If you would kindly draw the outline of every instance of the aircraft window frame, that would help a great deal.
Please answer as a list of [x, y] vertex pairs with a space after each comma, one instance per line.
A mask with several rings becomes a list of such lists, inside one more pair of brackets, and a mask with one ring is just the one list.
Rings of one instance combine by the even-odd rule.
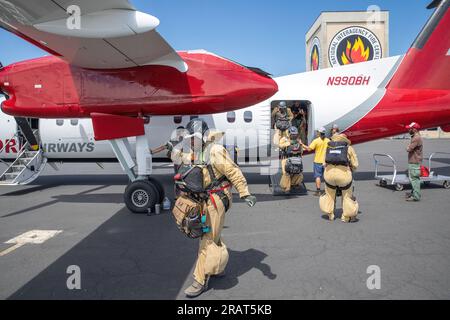
[[230, 123], [235, 123], [236, 121], [236, 113], [235, 111], [231, 111], [227, 113], [227, 122]]
[[56, 121], [56, 125], [59, 126], [63, 126], [65, 121], [62, 119], [57, 119]]
[[182, 124], [183, 120], [183, 116], [174, 116], [173, 120], [175, 124]]
[[253, 121], [253, 112], [251, 111], [245, 111], [243, 115], [244, 121], [246, 123], [252, 123]]

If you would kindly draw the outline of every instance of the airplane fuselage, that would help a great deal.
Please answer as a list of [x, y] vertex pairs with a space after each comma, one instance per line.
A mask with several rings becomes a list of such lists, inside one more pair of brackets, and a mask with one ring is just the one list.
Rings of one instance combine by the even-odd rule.
[[[369, 62], [342, 67], [292, 75], [275, 79], [279, 89], [278, 93], [269, 99], [253, 106], [238, 110], [202, 116], [211, 127], [227, 132], [223, 144], [229, 147], [237, 147], [243, 156], [262, 159], [266, 157], [272, 142], [271, 108], [279, 101], [299, 101], [308, 106], [309, 142], [314, 138], [315, 130], [321, 127], [330, 128], [335, 123], [357, 144], [405, 133], [405, 125], [415, 121], [420, 122], [424, 129], [429, 128], [444, 127], [450, 123], [450, 92], [446, 90], [403, 89], [389, 88], [388, 84], [392, 81], [402, 62], [403, 55]], [[115, 158], [108, 143], [104, 141], [95, 141], [91, 119], [39, 119], [39, 137], [49, 159], [85, 161], [95, 161]], [[156, 147], [166, 142], [177, 127], [187, 124], [192, 117], [188, 116], [154, 116], [148, 126], [147, 135], [150, 147]], [[2, 114], [0, 118], [0, 149], [17, 129], [12, 117]], [[12, 139], [0, 158], [15, 158], [18, 142]], [[166, 153], [160, 153], [156, 158], [166, 158]]]

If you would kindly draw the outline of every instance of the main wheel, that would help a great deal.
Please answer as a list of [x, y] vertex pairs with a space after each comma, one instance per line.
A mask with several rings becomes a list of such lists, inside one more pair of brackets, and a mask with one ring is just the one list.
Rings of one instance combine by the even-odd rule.
[[158, 202], [156, 203], [162, 204], [164, 200], [165, 196], [165, 191], [163, 186], [161, 183], [161, 182], [154, 178], [150, 177], [148, 177], [149, 182], [155, 187], [159, 194]]
[[443, 185], [445, 189], [450, 189], [450, 182], [449, 181], [445, 181]]
[[381, 181], [380, 179], [379, 185], [382, 187], [387, 187], [387, 181], [383, 179]]
[[395, 187], [396, 190], [399, 191], [403, 191], [404, 189], [404, 185], [400, 184], [396, 184]]
[[131, 212], [136, 213], [148, 213], [149, 209], [154, 208], [158, 201], [160, 196], [155, 186], [150, 181], [141, 180], [131, 183], [126, 189], [124, 195], [124, 200], [127, 207]]

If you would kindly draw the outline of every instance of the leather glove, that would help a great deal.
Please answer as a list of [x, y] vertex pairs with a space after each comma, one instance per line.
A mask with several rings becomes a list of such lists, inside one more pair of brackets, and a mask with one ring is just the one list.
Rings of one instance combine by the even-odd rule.
[[257, 202], [257, 198], [254, 196], [252, 195], [250, 195], [244, 198], [244, 199], [246, 203], [249, 207], [253, 207], [255, 206]]
[[166, 145], [166, 149], [170, 152], [172, 152], [174, 148], [173, 143], [171, 142], [167, 142]]

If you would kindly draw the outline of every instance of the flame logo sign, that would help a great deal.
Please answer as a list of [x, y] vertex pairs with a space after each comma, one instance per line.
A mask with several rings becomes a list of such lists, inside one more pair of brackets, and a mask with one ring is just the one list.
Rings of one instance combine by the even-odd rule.
[[313, 52], [311, 58], [311, 70], [314, 71], [319, 70], [319, 55], [317, 46], [316, 45], [313, 49]]
[[331, 66], [347, 65], [379, 59], [383, 57], [381, 43], [375, 34], [368, 29], [362, 27], [354, 26], [342, 30], [334, 36], [330, 44], [329, 51], [329, 60]]
[[356, 40], [355, 40], [353, 44], [348, 40], [347, 41], [347, 46], [345, 52], [343, 52], [341, 58], [344, 65], [355, 63], [364, 62], [368, 61], [370, 56], [370, 51], [371, 53], [370, 47], [366, 47], [363, 42], [361, 38], [361, 37], [358, 36]]
[[310, 55], [310, 71], [315, 71], [319, 70], [322, 66], [322, 62], [321, 53], [322, 55], [321, 46], [321, 42], [319, 38], [315, 36], [312, 40], [311, 44]]

